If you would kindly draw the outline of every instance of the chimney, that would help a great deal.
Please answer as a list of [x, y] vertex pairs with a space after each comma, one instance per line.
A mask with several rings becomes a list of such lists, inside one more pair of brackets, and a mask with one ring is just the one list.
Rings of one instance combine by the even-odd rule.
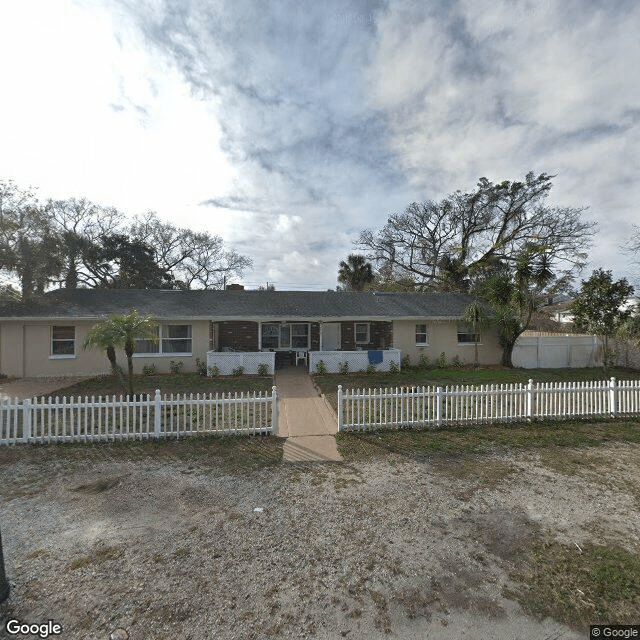
[[244, 286], [240, 284], [237, 284], [233, 283], [235, 284], [230, 284], [226, 286], [226, 290], [231, 291], [242, 291], [244, 290]]

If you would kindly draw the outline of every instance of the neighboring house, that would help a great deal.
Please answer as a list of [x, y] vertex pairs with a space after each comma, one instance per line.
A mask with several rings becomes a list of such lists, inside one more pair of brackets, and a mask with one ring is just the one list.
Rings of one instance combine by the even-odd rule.
[[[61, 289], [47, 293], [41, 301], [26, 304], [14, 303], [0, 307], [0, 373], [19, 377], [39, 376], [91, 375], [110, 371], [105, 354], [94, 349], [85, 351], [81, 348], [87, 332], [96, 322], [112, 313], [127, 313], [131, 308], [158, 318], [159, 342], [138, 342], [134, 370], [139, 373], [145, 364], [155, 364], [159, 372], [168, 372], [170, 360], [184, 361], [184, 371], [196, 371], [196, 358], [206, 360], [207, 351], [351, 351], [396, 348], [417, 364], [422, 352], [432, 360], [444, 352], [449, 359], [459, 357], [462, 362], [473, 363], [475, 335], [460, 319], [472, 298], [459, 294], [437, 293], [306, 292], [296, 291], [134, 290]], [[487, 329], [479, 338], [479, 361], [484, 364], [500, 363], [501, 353], [495, 332]]]
[[[556, 322], [564, 324], [573, 323], [573, 315], [570, 309], [573, 299], [568, 300], [544, 307], [545, 310], [549, 313], [549, 317]], [[637, 312], [640, 299], [636, 297], [628, 297], [620, 306], [620, 311], [631, 310], [633, 315]]]
[[573, 315], [569, 308], [573, 300], [569, 300], [545, 307], [550, 319], [558, 323], [565, 324], [573, 323]]

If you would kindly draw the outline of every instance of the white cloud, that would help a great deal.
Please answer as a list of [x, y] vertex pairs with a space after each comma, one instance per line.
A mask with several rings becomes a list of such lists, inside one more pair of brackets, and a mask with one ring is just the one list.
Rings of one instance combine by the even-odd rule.
[[[220, 133], [215, 114], [215, 104], [195, 97], [186, 81], [169, 60], [141, 46], [131, 25], [122, 17], [93, 4], [88, 8], [60, 0], [3, 4], [0, 21], [7, 26], [0, 40], [0, 58], [16, 60], [16, 64], [7, 67], [5, 86], [12, 87], [12, 99], [0, 103], [0, 119], [9, 124], [0, 159], [0, 175], [39, 185], [42, 196], [65, 197], [85, 195], [96, 201], [120, 207], [131, 214], [151, 209], [177, 221], [185, 221], [185, 214], [205, 220], [195, 205], [213, 193], [224, 194], [235, 174], [218, 146]], [[33, 33], [33, 38], [25, 39], [25, 33]]]

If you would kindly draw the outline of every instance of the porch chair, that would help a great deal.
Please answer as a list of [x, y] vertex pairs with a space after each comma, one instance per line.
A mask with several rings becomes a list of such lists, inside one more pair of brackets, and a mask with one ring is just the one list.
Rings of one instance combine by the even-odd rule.
[[308, 362], [308, 353], [305, 351], [297, 351], [296, 354], [296, 366], [298, 366], [299, 361], [302, 359], [306, 366]]

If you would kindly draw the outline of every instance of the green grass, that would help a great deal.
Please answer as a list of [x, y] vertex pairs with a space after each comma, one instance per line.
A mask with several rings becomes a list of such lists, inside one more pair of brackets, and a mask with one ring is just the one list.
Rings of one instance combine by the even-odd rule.
[[[134, 379], [134, 390], [136, 394], [154, 394], [156, 389], [160, 389], [163, 394], [217, 393], [262, 391], [270, 393], [274, 380], [270, 377], [235, 377], [213, 378], [201, 376], [196, 373], [185, 373], [183, 374], [158, 374], [150, 376], [136, 375]], [[62, 397], [68, 397], [108, 395], [127, 395], [114, 376], [106, 375], [87, 379], [55, 391], [52, 395]]]
[[640, 556], [616, 546], [587, 544], [581, 550], [576, 546], [564, 546], [548, 537], [536, 540], [522, 567], [511, 574], [512, 578], [526, 585], [522, 589], [504, 594], [519, 601], [526, 613], [541, 619], [548, 616], [582, 631], [587, 631], [589, 624], [599, 623], [630, 624], [637, 623], [640, 609]]
[[427, 369], [408, 369], [396, 374], [386, 373], [368, 374], [364, 373], [315, 375], [313, 379], [335, 410], [337, 406], [337, 386], [342, 385], [343, 390], [351, 389], [397, 387], [475, 385], [527, 383], [530, 378], [535, 382], [564, 382], [602, 380], [613, 376], [619, 379], [640, 379], [640, 372], [631, 369], [617, 368], [607, 369], [606, 373], [600, 368], [568, 369], [511, 369], [500, 367], [488, 367], [476, 369], [465, 367], [442, 369], [435, 368]]
[[640, 443], [640, 424], [632, 419], [593, 422], [573, 421], [541, 422], [471, 426], [453, 426], [430, 430], [418, 430], [408, 429], [359, 432], [342, 432], [336, 435], [339, 450], [345, 461], [368, 460], [393, 454], [417, 459], [437, 453], [457, 454], [470, 453], [484, 453], [509, 449], [552, 447], [596, 446], [608, 442], [625, 442]]

